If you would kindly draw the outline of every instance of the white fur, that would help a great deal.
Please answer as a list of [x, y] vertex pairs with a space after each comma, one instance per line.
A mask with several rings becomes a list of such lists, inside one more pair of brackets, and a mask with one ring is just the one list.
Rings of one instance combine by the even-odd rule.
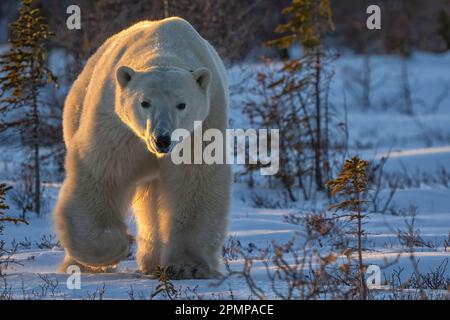
[[[203, 129], [216, 128], [224, 132], [227, 124], [228, 90], [225, 68], [215, 50], [185, 20], [175, 17], [157, 21], [143, 21], [109, 38], [89, 60], [69, 92], [64, 109], [64, 137], [67, 148], [66, 167], [67, 174], [55, 210], [56, 229], [67, 254], [63, 267], [75, 263], [85, 266], [85, 270], [113, 266], [128, 255], [130, 239], [123, 217], [132, 204], [136, 215], [138, 231], [137, 240], [138, 247], [137, 258], [139, 269], [146, 273], [153, 273], [157, 265], [161, 265], [172, 271], [175, 278], [203, 278], [217, 276], [221, 249], [226, 232], [231, 184], [231, 171], [228, 165], [174, 165], [167, 155], [159, 154], [155, 148], [156, 134], [184, 127], [192, 132], [194, 120], [203, 120]], [[151, 100], [151, 108], [143, 109], [139, 104], [145, 99]], [[186, 109], [181, 111], [175, 108], [180, 101], [186, 103]]]

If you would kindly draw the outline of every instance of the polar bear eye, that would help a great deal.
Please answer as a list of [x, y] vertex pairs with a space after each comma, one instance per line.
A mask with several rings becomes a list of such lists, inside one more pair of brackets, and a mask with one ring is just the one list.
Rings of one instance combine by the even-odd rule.
[[142, 107], [145, 108], [149, 108], [150, 107], [150, 103], [146, 101], [142, 101], [141, 104]]
[[178, 110], [182, 110], [186, 108], [186, 104], [185, 103], [181, 103], [176, 106], [176, 107]]

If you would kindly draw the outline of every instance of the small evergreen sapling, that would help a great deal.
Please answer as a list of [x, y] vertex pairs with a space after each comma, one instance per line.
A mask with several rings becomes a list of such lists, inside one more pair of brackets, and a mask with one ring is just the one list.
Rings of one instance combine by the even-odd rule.
[[[18, 218], [14, 218], [7, 215], [7, 210], [9, 210], [9, 206], [6, 203], [6, 196], [7, 192], [12, 188], [2, 183], [0, 185], [0, 237], [3, 233], [4, 229], [4, 222], [11, 222], [15, 224], [19, 223], [23, 223], [28, 224], [26, 220]], [[8, 267], [8, 264], [14, 262], [14, 259], [12, 259], [12, 255], [16, 252], [17, 245], [11, 249], [7, 249], [5, 245], [5, 241], [0, 238], [0, 276], [4, 275], [3, 271]]]
[[357, 245], [359, 277], [360, 282], [359, 285], [360, 299], [367, 299], [367, 289], [365, 281], [365, 268], [362, 257], [363, 247], [362, 241], [364, 234], [362, 227], [363, 221], [366, 216], [363, 213], [363, 206], [366, 202], [362, 195], [367, 191], [368, 185], [366, 171], [368, 166], [368, 162], [355, 156], [350, 159], [345, 161], [344, 165], [336, 179], [328, 181], [326, 185], [330, 188], [331, 196], [338, 195], [345, 197], [341, 202], [330, 206], [330, 209], [334, 209], [337, 211], [349, 211], [350, 213], [340, 216], [349, 218], [352, 221], [356, 220], [356, 229], [354, 233], [357, 241]]
[[11, 222], [15, 224], [22, 222], [23, 223], [28, 223], [23, 219], [17, 218], [13, 218], [7, 215], [6, 211], [10, 208], [9, 207], [6, 203], [6, 196], [7, 192], [11, 189], [11, 187], [6, 185], [7, 184], [0, 184], [0, 235], [2, 234], [3, 228], [3, 223], [6, 222]]
[[39, 108], [43, 106], [40, 97], [40, 92], [47, 84], [56, 83], [56, 78], [46, 64], [45, 42], [51, 35], [39, 9], [33, 8], [31, 0], [22, 0], [22, 5], [19, 11], [19, 18], [10, 25], [11, 36], [9, 41], [11, 50], [0, 56], [0, 116], [0, 132], [13, 128], [19, 132], [23, 144], [31, 149], [32, 164], [34, 175], [34, 187], [33, 194], [35, 214], [40, 215], [41, 207], [40, 151], [41, 147], [41, 140], [40, 133], [43, 121]]
[[177, 293], [177, 291], [174, 286], [170, 279], [170, 277], [168, 274], [167, 270], [161, 266], [158, 266], [156, 271], [155, 272], [155, 276], [158, 280], [158, 282], [159, 282], [151, 296], [152, 298], [158, 295], [159, 294], [166, 294], [169, 299], [173, 299], [173, 298]]

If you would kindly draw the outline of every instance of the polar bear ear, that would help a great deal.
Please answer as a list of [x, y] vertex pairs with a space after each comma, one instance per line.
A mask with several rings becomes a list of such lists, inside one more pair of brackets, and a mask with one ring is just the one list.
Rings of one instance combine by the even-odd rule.
[[210, 84], [211, 78], [211, 72], [206, 68], [200, 68], [192, 72], [192, 74], [194, 78], [197, 82], [201, 89], [205, 92], [207, 92], [208, 89]]
[[126, 66], [122, 66], [117, 69], [116, 76], [118, 82], [121, 87], [125, 87], [129, 82], [135, 74], [135, 71], [131, 68]]

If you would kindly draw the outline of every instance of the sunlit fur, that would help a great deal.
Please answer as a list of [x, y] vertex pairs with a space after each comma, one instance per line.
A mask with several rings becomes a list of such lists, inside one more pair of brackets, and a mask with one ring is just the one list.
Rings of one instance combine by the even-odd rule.
[[[137, 241], [138, 246], [137, 259], [139, 270], [151, 274], [158, 264], [170, 268], [176, 278], [203, 278], [217, 275], [221, 248], [226, 233], [231, 183], [231, 171], [228, 165], [173, 165], [169, 156], [156, 152], [154, 138], [158, 131], [184, 128], [193, 131], [193, 120], [203, 120], [203, 129], [216, 128], [224, 132], [227, 124], [228, 88], [224, 66], [214, 49], [200, 37], [190, 24], [178, 17], [161, 20], [141, 22], [109, 38], [89, 60], [69, 92], [64, 109], [64, 137], [67, 148], [66, 169], [67, 173], [54, 213], [57, 233], [66, 251], [66, 258], [62, 268], [74, 263], [84, 266], [83, 270], [96, 271], [95, 267], [113, 266], [129, 255], [130, 239], [124, 217], [130, 206], [134, 208], [138, 228]], [[119, 85], [117, 72], [122, 65], [136, 71], [128, 84]], [[207, 85], [203, 87], [196, 82], [196, 72], [205, 73], [211, 73]], [[151, 100], [152, 106], [144, 111], [139, 104], [143, 98]], [[179, 102], [187, 103], [183, 111], [175, 109]]]

